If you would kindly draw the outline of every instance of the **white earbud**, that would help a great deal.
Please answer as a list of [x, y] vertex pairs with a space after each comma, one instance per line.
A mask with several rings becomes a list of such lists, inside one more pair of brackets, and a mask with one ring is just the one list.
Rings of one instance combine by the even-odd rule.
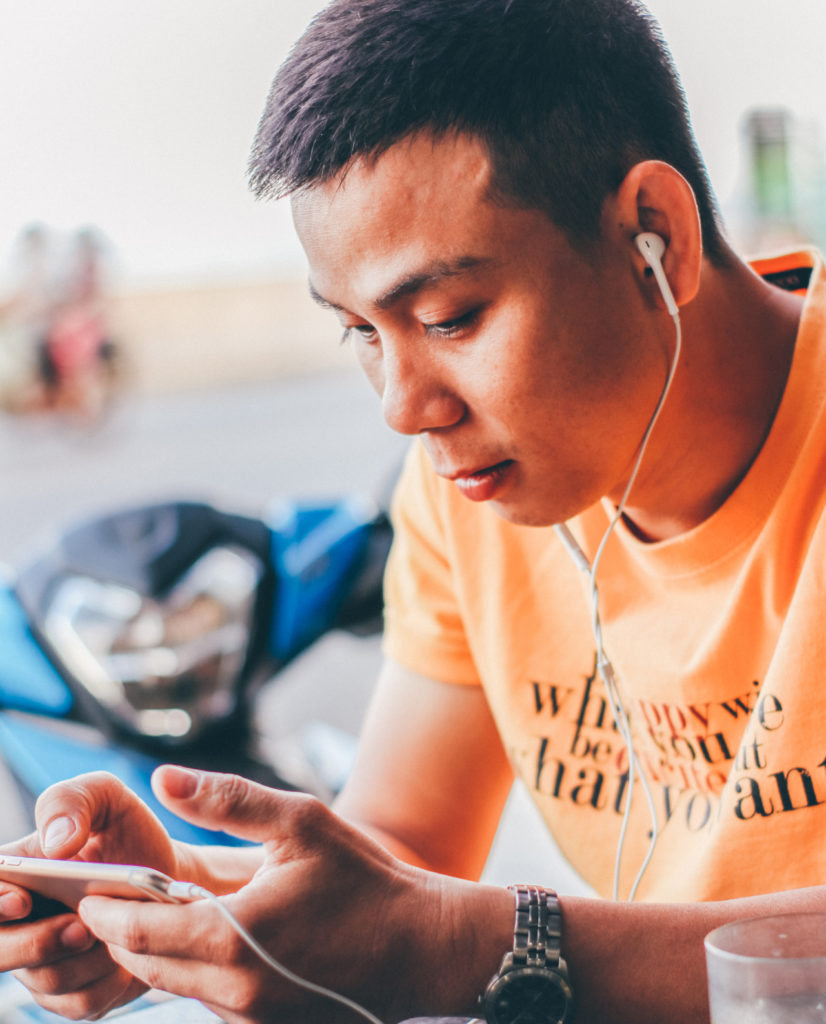
[[644, 232], [634, 236], [634, 241], [638, 249], [649, 264], [654, 260], [661, 261], [666, 249], [665, 243], [662, 237], [652, 232]]
[[657, 234], [650, 232], [644, 232], [634, 236], [634, 241], [638, 249], [647, 263], [651, 268], [669, 313], [673, 316], [679, 316], [679, 309], [674, 298], [662, 266], [661, 261], [666, 249], [665, 241]]

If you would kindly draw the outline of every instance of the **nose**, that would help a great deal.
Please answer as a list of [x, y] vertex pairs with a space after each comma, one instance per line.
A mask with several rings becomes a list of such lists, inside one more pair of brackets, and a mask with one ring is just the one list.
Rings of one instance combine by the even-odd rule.
[[378, 378], [374, 383], [381, 397], [384, 418], [391, 429], [402, 434], [415, 435], [448, 427], [460, 421], [465, 413], [465, 405], [452, 383], [450, 373], [435, 359], [427, 359], [420, 350], [416, 353], [407, 353], [403, 350], [385, 345]]

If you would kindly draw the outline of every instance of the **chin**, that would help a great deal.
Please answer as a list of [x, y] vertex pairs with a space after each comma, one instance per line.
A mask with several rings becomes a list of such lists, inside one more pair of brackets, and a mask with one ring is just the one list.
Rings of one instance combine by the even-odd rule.
[[531, 527], [548, 527], [562, 521], [558, 515], [554, 515], [553, 510], [494, 502], [490, 502], [490, 508], [501, 518], [515, 525]]
[[500, 499], [494, 499], [489, 502], [491, 509], [503, 519], [515, 525], [531, 527], [548, 527], [564, 522], [577, 516], [599, 500], [599, 496], [583, 489], [575, 490], [568, 487], [564, 493], [546, 487], [545, 491], [527, 497], [511, 493], [509, 501], [504, 494]]

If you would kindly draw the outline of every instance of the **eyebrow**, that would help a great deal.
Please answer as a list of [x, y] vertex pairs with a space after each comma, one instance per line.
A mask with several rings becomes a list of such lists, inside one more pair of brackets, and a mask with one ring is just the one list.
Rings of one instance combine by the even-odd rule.
[[[443, 280], [488, 266], [495, 262], [491, 257], [462, 256], [450, 261], [438, 261], [417, 272], [404, 276], [379, 295], [371, 304], [376, 310], [383, 311], [393, 306], [401, 300]], [[312, 299], [323, 308], [341, 312], [345, 311], [344, 307], [323, 297], [309, 281], [309, 291]]]

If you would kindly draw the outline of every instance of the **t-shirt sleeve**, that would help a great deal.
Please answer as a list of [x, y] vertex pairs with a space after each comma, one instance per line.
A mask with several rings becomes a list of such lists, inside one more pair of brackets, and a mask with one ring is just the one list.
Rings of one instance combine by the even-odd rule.
[[385, 576], [385, 623], [383, 649], [386, 655], [413, 671], [448, 683], [479, 684], [478, 676], [467, 638], [455, 590], [438, 490], [439, 482], [432, 470], [422, 445], [416, 441], [409, 452], [392, 504], [394, 538]]

